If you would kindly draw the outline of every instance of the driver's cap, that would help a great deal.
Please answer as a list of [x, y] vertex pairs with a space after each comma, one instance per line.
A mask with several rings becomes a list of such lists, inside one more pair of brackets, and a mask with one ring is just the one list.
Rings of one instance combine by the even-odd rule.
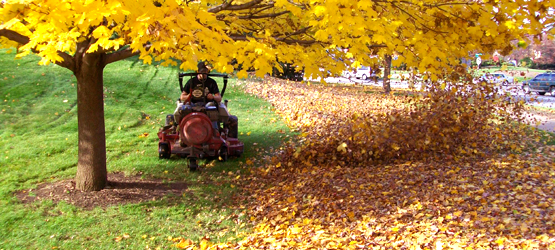
[[204, 61], [200, 61], [197, 65], [198, 69], [197, 72], [206, 71], [208, 71], [209, 73], [210, 69], [206, 64]]

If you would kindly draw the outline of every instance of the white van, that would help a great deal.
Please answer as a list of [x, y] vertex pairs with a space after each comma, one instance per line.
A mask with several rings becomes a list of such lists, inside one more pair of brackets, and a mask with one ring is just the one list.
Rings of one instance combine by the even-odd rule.
[[370, 78], [376, 77], [376, 76], [372, 70], [372, 68], [367, 66], [362, 66], [356, 70], [355, 74], [355, 78], [358, 79], [366, 80]]

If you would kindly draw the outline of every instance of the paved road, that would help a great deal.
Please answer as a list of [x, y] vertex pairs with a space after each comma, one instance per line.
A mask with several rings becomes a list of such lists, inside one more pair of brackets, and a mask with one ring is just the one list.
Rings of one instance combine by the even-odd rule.
[[[499, 88], [499, 92], [508, 92], [516, 100], [525, 100], [529, 104], [534, 106], [555, 109], [555, 96], [550, 96], [548, 93], [544, 96], [533, 94], [525, 94], [520, 87], [520, 85], [511, 85], [507, 86], [503, 86]], [[551, 117], [536, 115], [530, 116], [530, 125], [547, 131], [555, 132], [555, 118]], [[324, 80], [329, 83], [333, 83], [356, 84], [372, 86], [383, 86], [381, 79], [377, 82], [370, 80], [363, 80], [351, 78], [352, 79], [341, 77], [329, 77]], [[408, 82], [392, 81], [390, 86], [393, 88], [409, 88]], [[421, 87], [417, 83], [416, 88]]]

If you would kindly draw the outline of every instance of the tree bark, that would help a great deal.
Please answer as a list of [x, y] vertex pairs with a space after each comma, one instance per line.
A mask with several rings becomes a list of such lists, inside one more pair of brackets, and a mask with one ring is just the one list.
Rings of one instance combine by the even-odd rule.
[[74, 73], [77, 79], [78, 123], [78, 158], [77, 173], [75, 179], [77, 189], [84, 191], [97, 191], [103, 189], [107, 183], [106, 152], [104, 112], [103, 89], [103, 70], [105, 66], [104, 54], [83, 54], [77, 53], [75, 59], [76, 65]]
[[390, 55], [386, 55], [385, 58], [384, 72], [383, 85], [384, 90], [386, 94], [389, 94], [391, 92], [390, 79], [391, 70], [392, 56]]

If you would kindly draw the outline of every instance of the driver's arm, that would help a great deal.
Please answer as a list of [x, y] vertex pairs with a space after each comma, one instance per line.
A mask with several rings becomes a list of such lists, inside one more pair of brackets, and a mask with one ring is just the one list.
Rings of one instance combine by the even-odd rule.
[[214, 94], [214, 100], [218, 103], [220, 103], [222, 98], [220, 94], [219, 93], [215, 93], [217, 94]]
[[181, 94], [180, 98], [181, 102], [185, 102], [189, 98], [190, 94], [187, 94], [184, 90]]
[[208, 100], [213, 100], [217, 102], [218, 103], [222, 102], [221, 101], [221, 95], [218, 93], [214, 94], [208, 94], [207, 97]]
[[189, 100], [190, 96], [191, 93], [187, 93], [191, 90], [192, 81], [192, 78], [188, 80], [185, 85], [183, 89], [182, 87], [182, 92], [179, 99], [180, 99], [181, 102], [184, 103], [188, 100]]

